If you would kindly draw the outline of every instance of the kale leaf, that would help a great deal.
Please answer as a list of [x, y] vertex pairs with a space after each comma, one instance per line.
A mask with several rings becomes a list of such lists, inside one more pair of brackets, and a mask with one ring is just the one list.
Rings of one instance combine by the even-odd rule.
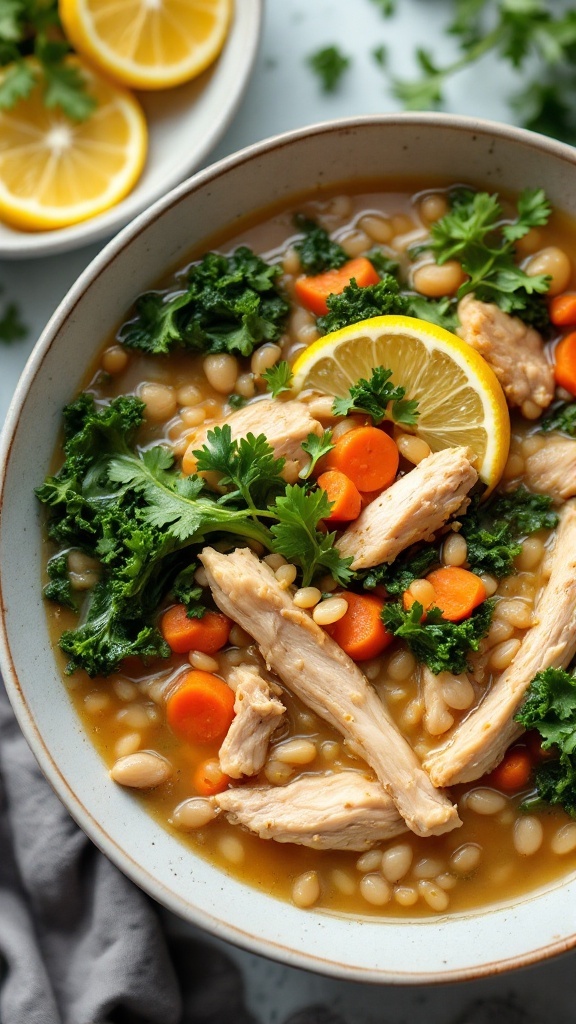
[[63, 552], [49, 559], [47, 570], [49, 581], [43, 588], [43, 595], [47, 599], [65, 606], [75, 611], [79, 608], [73, 592], [68, 567], [68, 552]]
[[389, 631], [404, 640], [418, 661], [426, 664], [435, 675], [445, 670], [457, 674], [465, 671], [468, 666], [468, 657], [471, 651], [478, 651], [481, 639], [488, 633], [492, 617], [494, 605], [491, 600], [486, 600], [466, 620], [456, 623], [443, 620], [441, 610], [437, 608], [429, 609], [423, 622], [423, 606], [416, 601], [407, 612], [403, 608], [401, 602], [391, 602], [386, 604], [382, 611], [382, 620]]
[[411, 256], [416, 256], [425, 250], [431, 252], [437, 264], [442, 265], [450, 260], [458, 259], [468, 279], [458, 288], [457, 299], [473, 292], [479, 300], [496, 304], [506, 313], [517, 316], [538, 329], [545, 330], [549, 325], [548, 307], [543, 297], [548, 291], [550, 280], [545, 274], [530, 276], [515, 262], [515, 243], [532, 228], [545, 225], [549, 219], [551, 208], [543, 189], [525, 189], [518, 199], [516, 220], [504, 222], [502, 209], [498, 196], [459, 187], [450, 194], [451, 210], [430, 227], [430, 240], [411, 249]]
[[418, 317], [453, 331], [457, 323], [453, 302], [449, 299], [433, 300], [402, 290], [396, 278], [390, 273], [384, 273], [382, 279], [375, 284], [362, 287], [358, 286], [354, 278], [341, 293], [330, 295], [327, 299], [328, 313], [317, 319], [316, 324], [321, 333], [329, 333], [366, 319], [386, 315], [404, 315]]
[[[534, 779], [539, 800], [549, 804], [561, 805], [571, 817], [576, 817], [576, 677], [563, 669], [549, 668], [538, 673], [531, 682], [524, 702], [514, 719], [527, 729], [536, 729], [541, 737], [542, 747], [557, 754], [552, 760], [544, 762], [537, 767]], [[530, 797], [527, 803], [534, 802]]]
[[547, 415], [540, 420], [539, 429], [544, 432], [556, 430], [562, 431], [572, 437], [576, 436], [576, 401], [564, 402], [554, 405]]
[[350, 387], [348, 396], [335, 398], [332, 407], [334, 414], [338, 416], [346, 416], [352, 413], [364, 413], [370, 416], [376, 425], [380, 424], [385, 418], [407, 426], [416, 424], [418, 415], [418, 401], [405, 399], [406, 389], [401, 386], [396, 387], [390, 381], [393, 372], [380, 366], [373, 369], [370, 380], [361, 378]]
[[299, 255], [302, 271], [310, 275], [317, 275], [329, 269], [337, 269], [343, 266], [349, 258], [342, 247], [338, 243], [331, 239], [327, 231], [311, 219], [302, 214], [296, 214], [294, 219], [297, 227], [303, 234], [303, 238], [294, 244], [294, 248]]
[[362, 572], [355, 573], [355, 579], [362, 583], [363, 588], [369, 590], [379, 585], [384, 586], [387, 592], [392, 595], [399, 595], [409, 588], [412, 582], [425, 576], [432, 566], [440, 562], [439, 550], [435, 545], [429, 544], [415, 550], [411, 549], [403, 553], [391, 563], [384, 563]]
[[494, 495], [482, 504], [478, 495], [474, 497], [466, 515], [462, 517], [461, 533], [468, 545], [468, 559], [471, 570], [477, 573], [488, 573], [500, 579], [515, 572], [514, 560], [522, 549], [521, 538], [543, 528], [552, 529], [558, 524], [558, 516], [552, 509], [552, 499], [549, 495], [531, 493], [521, 485], [514, 491], [504, 495]]
[[165, 354], [178, 347], [208, 353], [231, 352], [248, 357], [257, 345], [267, 341], [276, 341], [280, 337], [290, 306], [277, 290], [277, 280], [281, 273], [281, 266], [269, 264], [244, 245], [228, 256], [214, 252], [208, 253], [188, 270], [184, 289], [166, 292], [150, 292], [140, 296], [135, 305], [136, 315], [120, 328], [119, 339], [126, 346], [154, 354]]

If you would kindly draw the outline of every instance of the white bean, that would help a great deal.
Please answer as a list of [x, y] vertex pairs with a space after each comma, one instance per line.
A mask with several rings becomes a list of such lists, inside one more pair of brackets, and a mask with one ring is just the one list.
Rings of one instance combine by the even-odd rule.
[[366, 901], [372, 905], [378, 906], [382, 906], [391, 900], [392, 890], [388, 882], [380, 874], [365, 874], [360, 881], [360, 893]]
[[235, 356], [228, 353], [222, 353], [218, 354], [210, 354], [204, 358], [203, 365], [204, 372], [209, 383], [218, 393], [225, 394], [229, 394], [234, 391], [238, 375], [238, 362]]
[[294, 881], [292, 888], [292, 899], [295, 905], [302, 909], [307, 908], [315, 904], [319, 898], [320, 894], [320, 884], [318, 875], [316, 871], [312, 870], [299, 875]]
[[442, 559], [446, 565], [460, 567], [466, 562], [468, 552], [466, 539], [458, 533], [452, 532], [447, 536], [442, 548]]
[[530, 856], [537, 852], [543, 841], [543, 827], [539, 819], [532, 815], [526, 815], [517, 818], [514, 828], [513, 838], [514, 846], [519, 855], [524, 856]]
[[319, 625], [328, 625], [340, 620], [346, 613], [348, 609], [348, 604], [344, 598], [330, 598], [318, 604], [314, 607], [313, 616], [315, 622]]
[[282, 351], [279, 345], [271, 343], [263, 345], [255, 350], [251, 358], [251, 371], [257, 377], [277, 363], [281, 357]]
[[120, 758], [116, 761], [110, 772], [111, 779], [124, 786], [141, 789], [153, 788], [167, 781], [171, 776], [173, 771], [172, 766], [165, 758], [154, 752], [148, 751], [141, 751]]
[[217, 813], [217, 809], [208, 799], [200, 797], [194, 797], [184, 801], [177, 806], [172, 816], [173, 823], [178, 828], [184, 830], [193, 830], [203, 827], [216, 817]]
[[413, 857], [413, 852], [412, 848], [408, 843], [396, 845], [387, 849], [382, 855], [381, 868], [382, 873], [386, 880], [392, 883], [397, 882], [406, 875], [411, 865]]
[[310, 740], [302, 738], [294, 738], [276, 746], [274, 749], [274, 758], [281, 763], [295, 765], [301, 765], [308, 764], [315, 760], [317, 753], [316, 745]]
[[466, 803], [469, 809], [478, 814], [483, 815], [491, 815], [501, 812], [506, 806], [506, 798], [502, 795], [492, 790], [485, 788], [479, 788], [469, 792], [466, 798]]
[[465, 275], [459, 262], [455, 260], [449, 260], [441, 266], [435, 263], [427, 263], [417, 268], [413, 275], [413, 284], [416, 291], [428, 297], [438, 298], [454, 294], [466, 279]]
[[451, 855], [449, 863], [451, 870], [460, 875], [466, 875], [475, 870], [479, 863], [481, 858], [481, 849], [478, 845], [471, 843], [466, 843], [461, 846]]
[[568, 286], [572, 271], [570, 258], [563, 250], [556, 246], [548, 246], [541, 250], [532, 257], [525, 268], [526, 275], [533, 276], [543, 274], [548, 275], [552, 278], [548, 288], [548, 295], [553, 296], [560, 294]]
[[551, 840], [551, 848], [554, 853], [560, 855], [564, 855], [573, 852], [576, 848], [576, 822], [571, 822], [557, 829]]
[[433, 881], [423, 879], [418, 882], [418, 890], [421, 895], [430, 908], [435, 911], [440, 913], [446, 910], [449, 904], [449, 898], [446, 892]]

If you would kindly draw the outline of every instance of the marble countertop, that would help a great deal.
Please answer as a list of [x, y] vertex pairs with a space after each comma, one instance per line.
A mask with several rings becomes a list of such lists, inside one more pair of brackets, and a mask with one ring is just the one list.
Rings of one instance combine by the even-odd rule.
[[[235, 119], [206, 164], [277, 132], [336, 117], [396, 111], [399, 104], [391, 97], [382, 71], [370, 55], [377, 45], [386, 45], [391, 68], [399, 75], [414, 73], [414, 48], [420, 45], [433, 48], [439, 59], [452, 59], [456, 44], [442, 33], [454, 8], [450, 0], [398, 0], [395, 17], [386, 20], [373, 0], [267, 0], [261, 48], [248, 89]], [[259, 1024], [278, 1024], [305, 1005], [323, 1002], [350, 1024], [484, 1024], [488, 1019], [506, 1024], [538, 1024], [549, 1019], [552, 1006], [556, 1024], [566, 1024], [574, 1019], [571, 982], [576, 964], [574, 953], [528, 970], [460, 984], [414, 987], [371, 986], [335, 980], [287, 967], [212, 940], [238, 964], [244, 979], [248, 1004]], [[4, 421], [11, 397], [31, 349], [66, 291], [102, 246], [96, 245], [57, 256], [14, 262], [0, 261], [0, 301], [17, 301], [29, 330], [27, 338], [0, 349], [0, 422]], [[487, 57], [480, 67], [459, 73], [449, 85], [446, 110], [503, 121], [514, 119], [506, 100], [517, 84], [512, 70]], [[336, 44], [352, 59], [338, 92], [325, 95], [306, 63], [306, 57], [321, 46]], [[171, 931], [191, 930], [189, 926], [165, 912], [166, 927]]]

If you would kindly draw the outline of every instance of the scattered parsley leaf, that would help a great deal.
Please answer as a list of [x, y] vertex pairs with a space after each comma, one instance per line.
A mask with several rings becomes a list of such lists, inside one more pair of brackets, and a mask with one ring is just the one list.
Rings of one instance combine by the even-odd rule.
[[306, 440], [302, 442], [302, 449], [310, 456], [311, 462], [302, 468], [299, 474], [300, 479], [308, 479], [314, 471], [317, 463], [322, 457], [330, 452], [334, 447], [331, 430], [325, 430], [320, 436], [313, 434], [309, 434]]
[[335, 398], [331, 408], [336, 416], [346, 416], [352, 413], [365, 413], [370, 416], [376, 426], [386, 419], [405, 425], [415, 425], [419, 414], [417, 410], [418, 401], [405, 399], [405, 388], [401, 386], [396, 387], [390, 381], [393, 372], [380, 366], [373, 369], [370, 380], [361, 378], [349, 390], [349, 396]]
[[396, 636], [403, 638], [417, 660], [426, 664], [435, 675], [446, 670], [458, 675], [468, 668], [468, 657], [471, 651], [478, 651], [481, 639], [488, 633], [493, 613], [493, 602], [487, 599], [468, 618], [458, 623], [443, 621], [441, 610], [434, 608], [426, 612], [426, 620], [422, 622], [423, 606], [416, 601], [408, 611], [403, 610], [401, 602], [390, 602], [385, 605], [382, 612], [382, 619], [387, 628]]
[[15, 303], [10, 302], [5, 305], [0, 316], [0, 343], [9, 344], [15, 341], [20, 340], [27, 336], [28, 330], [21, 320], [19, 309]]
[[386, 47], [382, 44], [374, 48], [371, 52], [374, 60], [381, 68], [386, 66], [388, 59], [388, 52]]
[[318, 77], [324, 92], [331, 93], [337, 90], [344, 74], [350, 65], [350, 58], [343, 54], [337, 46], [331, 45], [320, 49], [307, 57], [307, 63]]
[[232, 440], [230, 424], [225, 424], [208, 431], [206, 445], [192, 453], [196, 459], [198, 472], [215, 472], [221, 475], [219, 487], [230, 488], [226, 496], [229, 502], [240, 497], [254, 514], [267, 506], [270, 493], [284, 485], [281, 476], [285, 459], [277, 459], [264, 434], [256, 436], [250, 432], [246, 437]]
[[239, 394], [234, 393], [229, 395], [227, 399], [227, 403], [231, 409], [236, 410], [242, 408], [246, 405], [247, 399], [243, 396]]
[[262, 373], [262, 377], [266, 383], [267, 389], [271, 394], [272, 398], [276, 398], [280, 394], [290, 390], [293, 375], [290, 364], [286, 361], [282, 360], [267, 370]]
[[294, 244], [294, 248], [299, 255], [302, 269], [306, 274], [315, 275], [330, 269], [338, 269], [346, 263], [349, 258], [342, 247], [338, 243], [331, 239], [327, 231], [311, 219], [301, 214], [296, 214], [294, 220], [297, 227], [303, 234], [303, 238]]
[[152, 292], [142, 295], [136, 302], [136, 315], [121, 327], [118, 338], [126, 346], [154, 354], [165, 354], [176, 348], [212, 353], [229, 352], [249, 356], [257, 345], [267, 341], [276, 341], [280, 337], [290, 307], [275, 287], [282, 269], [276, 264], [269, 264], [243, 245], [229, 256], [213, 252], [207, 254], [187, 271], [185, 288], [167, 292]]

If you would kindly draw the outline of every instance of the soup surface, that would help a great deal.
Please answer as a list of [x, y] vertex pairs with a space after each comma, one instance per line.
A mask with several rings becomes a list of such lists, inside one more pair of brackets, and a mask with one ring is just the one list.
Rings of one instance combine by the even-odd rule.
[[[277, 898], [354, 915], [429, 915], [460, 911], [517, 897], [575, 869], [576, 800], [565, 781], [574, 767], [560, 740], [576, 727], [570, 667], [575, 647], [574, 543], [576, 347], [569, 340], [576, 325], [574, 228], [534, 190], [513, 203], [460, 187], [428, 188], [409, 193], [390, 186], [361, 193], [315, 196], [249, 225], [138, 301], [116, 338], [107, 340], [85, 392], [66, 412], [66, 462], [37, 492], [49, 510], [48, 607], [70, 695], [111, 776], [196, 852]], [[446, 366], [466, 366], [465, 346], [480, 354], [465, 378], [474, 405], [442, 393], [445, 369], [400, 377], [371, 357], [381, 338], [410, 365], [443, 343]], [[347, 330], [346, 367], [333, 336]]]

